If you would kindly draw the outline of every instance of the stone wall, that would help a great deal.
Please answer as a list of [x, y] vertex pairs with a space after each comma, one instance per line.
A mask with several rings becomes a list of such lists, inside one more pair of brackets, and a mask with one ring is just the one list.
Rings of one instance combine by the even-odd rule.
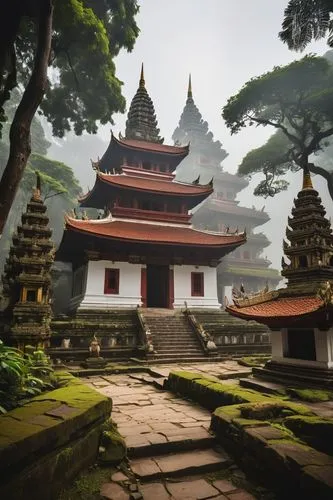
[[57, 372], [57, 377], [62, 387], [35, 397], [21, 407], [0, 416], [0, 467], [1, 471], [0, 488], [0, 496], [5, 499], [18, 500], [29, 498], [36, 500], [56, 500], [62, 487], [77, 475], [80, 470], [92, 464], [96, 460], [102, 428], [110, 416], [112, 404], [111, 400], [83, 384], [79, 380], [64, 372]]

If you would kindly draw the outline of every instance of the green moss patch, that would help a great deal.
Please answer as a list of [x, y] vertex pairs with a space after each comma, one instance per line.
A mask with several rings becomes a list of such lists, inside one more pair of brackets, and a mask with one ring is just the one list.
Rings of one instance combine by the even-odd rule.
[[102, 484], [110, 482], [113, 469], [108, 469], [95, 467], [91, 467], [90, 469], [80, 474], [80, 475], [71, 487], [64, 490], [60, 495], [59, 500], [83, 500], [100, 499], [100, 491]]
[[270, 400], [272, 401], [258, 402], [253, 404], [243, 405], [241, 408], [241, 416], [245, 418], [252, 418], [260, 420], [272, 420], [292, 415], [313, 415], [313, 413], [305, 406], [301, 404], [295, 403], [274, 399]]
[[294, 433], [298, 437], [316, 449], [328, 454], [333, 455], [333, 419], [321, 418], [317, 416], [311, 416], [298, 415], [289, 417], [284, 420], [284, 425]]
[[89, 387], [83, 384], [77, 379], [66, 373], [57, 373], [57, 378], [68, 381], [66, 386], [42, 394], [32, 399], [21, 407], [0, 416], [0, 442], [8, 444], [0, 449], [0, 464], [3, 471], [8, 470], [16, 464], [27, 463], [40, 453], [60, 447], [70, 440], [72, 435], [76, 435], [79, 429], [83, 428], [88, 429], [96, 423], [101, 422], [110, 416], [111, 408], [111, 400]]
[[115, 465], [120, 463], [127, 455], [127, 451], [126, 444], [124, 438], [120, 434], [115, 423], [111, 419], [104, 425], [104, 429], [101, 437], [99, 455], [98, 460], [103, 464]]
[[323, 402], [333, 400], [333, 392], [324, 390], [312, 389], [290, 388], [286, 389], [287, 394], [296, 399], [308, 402]]

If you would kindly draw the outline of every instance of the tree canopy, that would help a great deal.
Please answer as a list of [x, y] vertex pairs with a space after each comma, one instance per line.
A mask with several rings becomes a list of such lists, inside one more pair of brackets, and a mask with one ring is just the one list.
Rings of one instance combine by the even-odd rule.
[[260, 125], [265, 126], [269, 125], [276, 129], [277, 133], [263, 146], [249, 153], [244, 159], [239, 169], [240, 175], [247, 175], [260, 171], [265, 175], [265, 180], [261, 182], [254, 192], [258, 195], [271, 196], [288, 187], [286, 181], [276, 178], [286, 173], [288, 169], [296, 170], [300, 168], [314, 170], [324, 176], [328, 181], [332, 182], [326, 171], [322, 171], [309, 162], [310, 155], [320, 150], [323, 146], [326, 138], [333, 134], [333, 67], [325, 58], [310, 55], [283, 67], [277, 67], [261, 76], [252, 79], [243, 86], [239, 93], [229, 99], [223, 110], [223, 116], [232, 134], [237, 133], [247, 126]]
[[0, 18], [0, 136], [2, 126], [7, 118], [4, 104], [11, 98], [11, 90], [19, 86], [23, 92], [12, 121], [10, 133], [10, 148], [8, 160], [0, 184], [0, 233], [1, 233], [31, 151], [30, 138], [30, 128], [32, 120], [38, 108], [51, 124], [54, 135], [62, 137], [69, 129], [80, 135], [83, 131], [96, 134], [98, 124], [112, 122], [112, 115], [116, 112], [123, 112], [125, 108], [125, 100], [121, 93], [122, 82], [116, 77], [114, 59], [122, 48], [131, 50], [139, 33], [135, 18], [139, 9], [137, 0], [10, 0]]
[[282, 30], [279, 34], [280, 39], [284, 42], [288, 44], [289, 49], [302, 51], [313, 40], [318, 40], [324, 37], [328, 34], [328, 45], [333, 47], [333, 24], [331, 20], [331, 15], [333, 11], [333, 0], [289, 0], [288, 4], [284, 12], [284, 17], [282, 26]]

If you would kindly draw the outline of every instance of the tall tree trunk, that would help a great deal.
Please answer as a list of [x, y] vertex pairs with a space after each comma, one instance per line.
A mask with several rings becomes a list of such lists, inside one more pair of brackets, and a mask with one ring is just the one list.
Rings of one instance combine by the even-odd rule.
[[30, 129], [32, 120], [45, 93], [47, 85], [47, 71], [51, 47], [52, 33], [53, 7], [53, 0], [40, 0], [39, 4], [38, 23], [38, 35], [34, 67], [29, 81], [24, 92], [20, 103], [16, 111], [10, 130], [10, 151], [7, 164], [0, 182], [0, 234], [2, 234], [5, 223], [14, 199], [26, 165], [31, 152], [31, 142]]

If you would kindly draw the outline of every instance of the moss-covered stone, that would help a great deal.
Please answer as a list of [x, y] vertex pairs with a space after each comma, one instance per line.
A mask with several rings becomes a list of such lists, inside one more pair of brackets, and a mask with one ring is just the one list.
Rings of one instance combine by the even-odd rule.
[[286, 391], [291, 397], [304, 401], [311, 402], [323, 402], [328, 401], [333, 399], [333, 393], [330, 391], [315, 389], [292, 388], [287, 388]]
[[124, 438], [120, 434], [115, 423], [110, 419], [108, 423], [104, 428], [102, 433], [100, 445], [98, 458], [100, 462], [104, 464], [115, 465], [119, 464], [127, 455], [127, 451], [126, 444]]
[[306, 415], [312, 415], [313, 413], [305, 406], [301, 404], [284, 401], [277, 399], [272, 399], [271, 401], [257, 402], [253, 404], [243, 405], [241, 408], [241, 413], [242, 417], [249, 418], [253, 418], [261, 420], [270, 420], [275, 419], [289, 415], [299, 415], [297, 414]]
[[244, 389], [238, 386], [226, 384], [213, 377], [207, 377], [202, 374], [183, 371], [171, 372], [168, 379], [168, 387], [175, 392], [191, 398], [208, 408], [213, 410], [220, 406], [251, 402], [263, 401], [270, 401], [271, 396], [261, 394], [250, 389]]
[[312, 416], [296, 415], [286, 418], [284, 421], [284, 425], [289, 429], [297, 436], [311, 446], [320, 451], [333, 455], [333, 420], [331, 419], [321, 418], [317, 416]]
[[[57, 498], [51, 495], [65, 480], [96, 459], [102, 424], [110, 415], [112, 405], [111, 400], [66, 373], [56, 375], [64, 381], [67, 385], [34, 398], [23, 406], [0, 416], [0, 464], [2, 475], [0, 482], [1, 491], [6, 491], [7, 498], [14, 500], [26, 498], [25, 492], [33, 485], [34, 499]], [[45, 488], [51, 489], [46, 496]], [[16, 471], [20, 471], [19, 477]]]

